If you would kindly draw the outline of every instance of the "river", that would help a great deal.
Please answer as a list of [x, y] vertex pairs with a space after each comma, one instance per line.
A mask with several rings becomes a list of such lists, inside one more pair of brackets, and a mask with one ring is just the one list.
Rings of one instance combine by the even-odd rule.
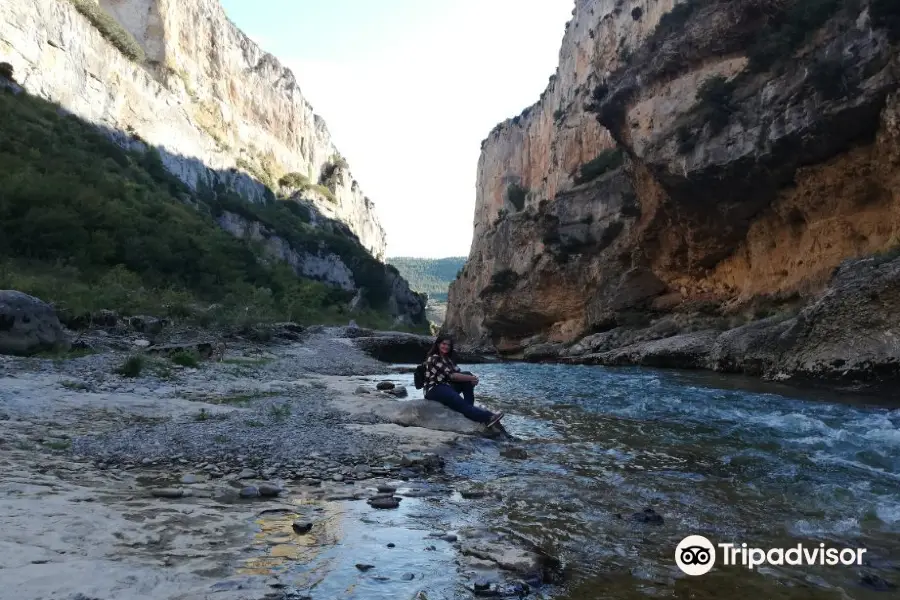
[[[470, 477], [502, 486], [509, 500], [491, 511], [492, 521], [524, 534], [571, 566], [570, 581], [553, 596], [562, 599], [686, 597], [845, 598], [885, 597], [860, 583], [866, 573], [898, 583], [900, 570], [900, 409], [857, 398], [771, 386], [750, 380], [684, 372], [549, 365], [507, 364], [470, 366], [481, 376], [480, 394], [510, 415], [505, 421], [510, 432], [521, 439], [529, 460], [505, 460], [484, 445], [481, 454], [453, 465]], [[750, 570], [742, 566], [722, 566], [701, 577], [684, 577], [674, 563], [675, 548], [684, 536], [698, 534], [714, 542], [761, 548], [818, 547], [865, 548], [864, 566], [767, 566]], [[632, 522], [628, 516], [649, 507], [665, 519], [662, 525]]]
[[[532, 598], [560, 600], [675, 598], [858, 599], [897, 597], [899, 590], [877, 591], [889, 582], [900, 585], [900, 411], [897, 403], [768, 385], [756, 380], [689, 372], [532, 364], [491, 364], [465, 367], [479, 374], [478, 401], [507, 413], [506, 426], [528, 458], [503, 458], [495, 441], [475, 440], [447, 459], [447, 476], [487, 486], [488, 496], [468, 501], [437, 483], [431, 498], [411, 493], [398, 510], [369, 515], [359, 503], [329, 503], [334, 541], [327, 552], [293, 556], [287, 569], [300, 577], [313, 598], [425, 598], [429, 600], [471, 598], [471, 581], [458, 575], [454, 546], [427, 537], [430, 531], [457, 531], [478, 524], [523, 537], [563, 562], [565, 579], [540, 589]], [[791, 547], [865, 549], [862, 565], [766, 565], [754, 567], [722, 565], [720, 548], [715, 567], [705, 575], [689, 577], [674, 562], [676, 545], [688, 535], [703, 535], [715, 544], [732, 543], [765, 550]], [[384, 577], [358, 574], [353, 564], [370, 561]], [[663, 523], [635, 521], [632, 516], [651, 507]], [[408, 384], [417, 399], [409, 374], [389, 378]], [[268, 528], [290, 530], [289, 522], [275, 523]], [[415, 579], [398, 579], [406, 571]]]

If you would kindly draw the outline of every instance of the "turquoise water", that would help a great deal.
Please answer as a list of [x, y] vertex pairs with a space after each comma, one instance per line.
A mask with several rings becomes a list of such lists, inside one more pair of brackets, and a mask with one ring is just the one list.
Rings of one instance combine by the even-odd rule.
[[[768, 598], [883, 598], [900, 592], [876, 592], [861, 584], [861, 576], [874, 575], [900, 585], [900, 409], [857, 398], [768, 386], [753, 381], [680, 372], [553, 365], [506, 364], [465, 366], [482, 377], [477, 391], [481, 402], [507, 412], [506, 427], [529, 453], [527, 461], [502, 459], [493, 444], [478, 444], [473, 456], [452, 464], [451, 469], [503, 491], [504, 500], [487, 509], [490, 522], [525, 535], [569, 565], [570, 581], [553, 595], [562, 598], [722, 597], [761, 594]], [[674, 548], [684, 536], [700, 534], [717, 543], [732, 542], [765, 549], [791, 546], [867, 548], [863, 566], [818, 566], [716, 567], [708, 574], [688, 579], [674, 565]], [[664, 525], [633, 523], [628, 516], [650, 506], [664, 518]]]

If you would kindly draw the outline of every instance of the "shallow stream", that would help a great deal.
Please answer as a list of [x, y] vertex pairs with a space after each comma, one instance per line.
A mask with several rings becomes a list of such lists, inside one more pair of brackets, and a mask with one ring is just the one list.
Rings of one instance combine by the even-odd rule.
[[[480, 402], [508, 413], [504, 423], [528, 458], [505, 458], [497, 442], [476, 440], [449, 459], [445, 470], [452, 478], [468, 480], [487, 489], [484, 497], [466, 500], [441, 485], [422, 497], [405, 499], [399, 510], [372, 512], [359, 502], [329, 503], [328, 551], [279, 548], [285, 560], [247, 566], [286, 571], [314, 598], [470, 598], [472, 580], [461, 575], [453, 545], [427, 538], [430, 532], [452, 532], [478, 524], [525, 538], [564, 563], [564, 582], [542, 588], [533, 598], [572, 600], [662, 598], [859, 599], [900, 597], [900, 566], [900, 410], [896, 401], [882, 402], [763, 384], [757, 381], [685, 372], [550, 365], [503, 364], [469, 366], [482, 378], [476, 394]], [[707, 575], [686, 577], [674, 563], [676, 545], [688, 535], [702, 535], [714, 542], [761, 548], [866, 548], [862, 565], [767, 565], [754, 568], [717, 564]], [[277, 543], [279, 534], [288, 533], [289, 521], [263, 521], [260, 542]], [[389, 378], [408, 385], [412, 399], [421, 397], [408, 374]], [[661, 523], [632, 517], [650, 508], [663, 519]], [[372, 571], [358, 572], [354, 563], [374, 564]]]

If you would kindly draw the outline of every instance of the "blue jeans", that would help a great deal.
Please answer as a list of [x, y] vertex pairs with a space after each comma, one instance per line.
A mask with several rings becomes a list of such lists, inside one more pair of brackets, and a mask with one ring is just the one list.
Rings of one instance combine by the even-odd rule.
[[474, 386], [467, 382], [455, 382], [451, 384], [438, 384], [425, 394], [426, 399], [439, 402], [452, 410], [460, 413], [469, 419], [477, 422], [486, 424], [494, 417], [493, 413], [474, 405]]

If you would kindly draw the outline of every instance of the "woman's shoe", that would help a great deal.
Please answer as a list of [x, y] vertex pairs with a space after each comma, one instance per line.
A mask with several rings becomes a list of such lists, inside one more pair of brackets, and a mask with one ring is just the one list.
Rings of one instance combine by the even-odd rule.
[[494, 426], [499, 423], [501, 419], [505, 416], [504, 413], [500, 412], [500, 413], [495, 414], [493, 418], [487, 423], [487, 427], [490, 428]]

